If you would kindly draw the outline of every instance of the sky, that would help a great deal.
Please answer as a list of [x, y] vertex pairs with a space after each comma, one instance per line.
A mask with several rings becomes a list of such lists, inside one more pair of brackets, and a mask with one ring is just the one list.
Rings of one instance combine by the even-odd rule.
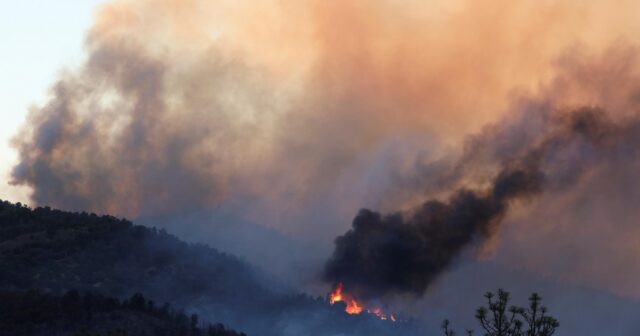
[[28, 203], [28, 189], [9, 185], [9, 174], [17, 159], [16, 153], [9, 143], [19, 127], [25, 120], [30, 106], [44, 103], [49, 89], [59, 72], [66, 67], [77, 65], [84, 58], [83, 45], [85, 33], [91, 24], [97, 6], [103, 1], [91, 0], [81, 1], [71, 0], [49, 1], [36, 0], [14, 1], [3, 0], [0, 4], [0, 38], [3, 42], [0, 46], [1, 61], [0, 66], [0, 134], [0, 198], [16, 202], [20, 201]]
[[[351, 1], [293, 0], [214, 1], [196, 0], [113, 0], [95, 12], [96, 2], [22, 2], [4, 6], [0, 19], [3, 37], [0, 132], [3, 182], [12, 179], [21, 187], [0, 187], [0, 197], [76, 211], [107, 213], [161, 226], [183, 238], [209, 243], [268, 268], [303, 289], [325, 291], [329, 285], [317, 275], [334, 251], [334, 240], [348, 232], [357, 213], [371, 214], [361, 227], [382, 227], [390, 236], [419, 237], [406, 227], [447, 237], [462, 212], [476, 204], [490, 205], [492, 215], [468, 224], [462, 243], [455, 246], [432, 244], [445, 255], [432, 274], [407, 274], [427, 281], [419, 285], [417, 293], [458, 276], [456, 260], [463, 259], [478, 267], [487, 261], [498, 265], [506, 285], [519, 283], [513, 272], [632, 300], [640, 300], [639, 182], [640, 105], [639, 2], [563, 0]], [[519, 182], [517, 173], [541, 178], [519, 190], [507, 182]], [[368, 239], [367, 231], [358, 231], [355, 238]], [[358, 239], [343, 239], [345, 252], [351, 243]], [[6, 144], [16, 134], [14, 150]], [[418, 238], [413, 246], [428, 246]]]

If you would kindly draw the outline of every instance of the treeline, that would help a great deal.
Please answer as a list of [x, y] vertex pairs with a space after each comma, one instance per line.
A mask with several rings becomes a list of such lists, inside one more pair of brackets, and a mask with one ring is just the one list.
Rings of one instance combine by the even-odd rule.
[[110, 296], [123, 298], [135, 292], [141, 292], [155, 299], [185, 308], [203, 297], [210, 298], [225, 309], [234, 309], [237, 302], [250, 300], [256, 303], [272, 302], [276, 297], [259, 282], [261, 276], [253, 268], [236, 258], [201, 244], [188, 244], [161, 230], [134, 225], [130, 221], [109, 216], [99, 216], [95, 214], [66, 212], [45, 207], [30, 209], [18, 203], [0, 202], [0, 270], [0, 289], [23, 290], [38, 288], [60, 295], [71, 289], [103, 293]]
[[[220, 322], [251, 335], [276, 336], [287, 334], [310, 335], [388, 335], [394, 333], [412, 335], [418, 332], [413, 323], [406, 321], [390, 323], [366, 315], [349, 315], [337, 307], [329, 305], [324, 298], [313, 298], [280, 285], [270, 277], [239, 259], [202, 244], [189, 244], [164, 231], [134, 224], [127, 220], [81, 212], [66, 212], [45, 207], [29, 208], [23, 205], [0, 201], [0, 291], [21, 292], [37, 289], [55, 296], [64, 296], [71, 290], [101, 294], [110, 297], [130, 300], [132, 293], [141, 293], [157, 302], [165, 302], [189, 312], [197, 312], [208, 322]], [[134, 314], [111, 315], [130, 320], [128, 330], [130, 334], [137, 324], [143, 326], [152, 323]]]
[[221, 324], [202, 324], [197, 314], [187, 315], [183, 311], [174, 309], [168, 304], [157, 305], [138, 293], [124, 300], [87, 292], [82, 294], [73, 289], [62, 296], [55, 296], [36, 290], [23, 292], [0, 292], [0, 335], [91, 335], [112, 334], [133, 336], [137, 335], [214, 336], [244, 336], [246, 334], [227, 329]]
[[90, 226], [92, 231], [100, 231], [105, 232], [128, 228], [133, 225], [130, 221], [107, 215], [99, 216], [94, 213], [78, 212], [69, 212], [53, 209], [49, 207], [39, 207], [32, 209], [19, 202], [15, 204], [5, 201], [0, 200], [0, 241], [7, 241], [21, 236], [22, 235], [37, 232], [45, 232], [50, 237], [60, 230], [71, 229]]

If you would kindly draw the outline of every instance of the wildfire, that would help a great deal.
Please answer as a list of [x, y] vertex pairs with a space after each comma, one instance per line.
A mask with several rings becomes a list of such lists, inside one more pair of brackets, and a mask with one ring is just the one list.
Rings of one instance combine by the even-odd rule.
[[359, 314], [363, 311], [363, 307], [354, 299], [348, 295], [342, 294], [342, 283], [338, 283], [330, 295], [330, 304], [332, 305], [339, 301], [345, 302], [346, 306], [345, 311], [349, 314]]
[[[351, 296], [343, 292], [343, 287], [342, 283], [338, 283], [334, 288], [330, 294], [329, 299], [330, 304], [333, 305], [337, 302], [344, 302], [346, 305], [345, 312], [349, 314], [359, 314], [365, 311], [363, 305], [359, 303]], [[382, 312], [381, 308], [374, 308], [372, 309], [366, 309], [366, 313], [372, 314], [376, 316], [382, 320], [390, 320], [394, 322], [397, 320], [393, 314], [388, 315]]]
[[377, 316], [382, 320], [390, 320], [394, 322], [396, 321], [395, 316], [392, 314], [388, 315], [388, 316], [381, 311], [381, 309], [377, 308], [371, 310], [367, 310], [368, 313], [373, 314]]
[[342, 295], [342, 285], [343, 284], [339, 283], [338, 284], [331, 293], [330, 296], [330, 304], [332, 305], [343, 300]]

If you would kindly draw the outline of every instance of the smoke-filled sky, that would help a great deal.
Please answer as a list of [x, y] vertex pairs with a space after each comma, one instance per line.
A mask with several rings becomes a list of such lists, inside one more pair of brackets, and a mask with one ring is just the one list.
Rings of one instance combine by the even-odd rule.
[[11, 167], [16, 163], [17, 155], [9, 146], [10, 139], [14, 136], [17, 129], [25, 120], [30, 106], [44, 102], [52, 81], [63, 68], [73, 66], [83, 59], [83, 41], [86, 30], [90, 27], [96, 7], [105, 0], [92, 0], [80, 1], [70, 0], [50, 1], [27, 0], [16, 2], [6, 1], [0, 4], [0, 50], [2, 55], [0, 59], [0, 101], [0, 198], [28, 202], [28, 189], [8, 185]]
[[[640, 104], [640, 1], [564, 0], [345, 1], [295, 0], [274, 1], [116, 0], [107, 2], [90, 15], [92, 3], [79, 8], [60, 1], [49, 11], [27, 0], [14, 20], [1, 22], [3, 34], [11, 31], [2, 65], [13, 75], [3, 78], [3, 142], [12, 134], [12, 146], [2, 146], [3, 174], [13, 187], [2, 186], [0, 196], [69, 209], [111, 213], [170, 227], [185, 237], [194, 237], [220, 244], [256, 263], [275, 262], [278, 273], [295, 275], [293, 282], [306, 289], [316, 286], [326, 260], [332, 255], [334, 238], [345, 233], [361, 207], [382, 213], [420, 216], [420, 206], [432, 199], [454, 208], [459, 189], [498, 204], [501, 224], [479, 239], [473, 229], [436, 275], [428, 274], [429, 283], [455, 270], [456, 259], [486, 260], [541, 277], [634, 300], [640, 299], [640, 227], [637, 136], [636, 126]], [[494, 185], [507, 165], [550, 138], [567, 117], [584, 110], [596, 111], [577, 133], [589, 133], [590, 144], [567, 140], [540, 155], [545, 184], [531, 198], [495, 197]], [[32, 29], [44, 21], [70, 30]], [[290, 251], [268, 248], [275, 240], [288, 242]], [[32, 85], [16, 88], [26, 77]], [[29, 36], [34, 46], [22, 46]], [[27, 114], [26, 104], [36, 103]]]

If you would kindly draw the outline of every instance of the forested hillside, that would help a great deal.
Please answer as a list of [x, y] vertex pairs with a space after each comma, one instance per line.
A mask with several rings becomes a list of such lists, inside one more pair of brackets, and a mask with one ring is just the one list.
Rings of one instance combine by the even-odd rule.
[[131, 298], [124, 300], [89, 293], [81, 294], [77, 291], [70, 291], [62, 296], [55, 296], [34, 290], [23, 292], [0, 292], [0, 334], [5, 335], [44, 336], [61, 336], [65, 335], [84, 336], [124, 336], [145, 335], [168, 336], [245, 336], [244, 334], [229, 330], [220, 324], [201, 323], [197, 315], [193, 314], [189, 316], [181, 311], [175, 311], [167, 304], [159, 306], [151, 300], [147, 300], [142, 294], [134, 294]]
[[124, 300], [139, 292], [159, 305], [169, 304], [190, 314], [198, 313], [202, 321], [214, 323], [220, 322], [251, 335], [323, 335], [359, 333], [374, 335], [382, 335], [402, 329], [408, 331], [412, 325], [408, 322], [392, 324], [367, 315], [353, 316], [345, 314], [340, 306], [330, 306], [324, 298], [312, 298], [307, 295], [284, 290], [274, 292], [266, 276], [241, 260], [202, 244], [188, 244], [161, 230], [135, 225], [124, 219], [85, 213], [71, 213], [44, 207], [31, 209], [23, 205], [0, 201], [0, 270], [0, 290], [16, 293], [36, 289], [48, 295], [61, 296], [71, 290]]
[[205, 294], [219, 303], [225, 305], [244, 300], [273, 300], [272, 295], [254, 280], [257, 276], [249, 266], [233, 257], [221, 253], [203, 245], [189, 245], [162, 231], [134, 225], [126, 220], [86, 213], [72, 213], [44, 208], [31, 209], [3, 202], [0, 206], [0, 268], [11, 271], [0, 274], [0, 287], [7, 289], [39, 288], [54, 293], [61, 293], [70, 289], [87, 290], [97, 290], [117, 296], [125, 296], [142, 291], [158, 300], [180, 306], [199, 300]]

